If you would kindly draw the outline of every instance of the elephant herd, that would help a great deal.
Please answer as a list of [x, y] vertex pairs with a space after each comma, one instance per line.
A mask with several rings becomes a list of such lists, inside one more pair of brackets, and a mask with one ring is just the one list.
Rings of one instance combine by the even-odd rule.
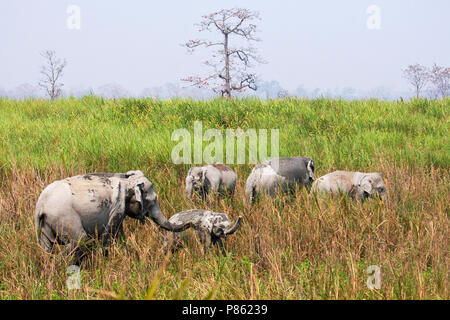
[[[101, 240], [102, 245], [107, 246], [114, 239], [120, 237], [127, 247], [123, 227], [123, 221], [127, 215], [144, 223], [147, 217], [154, 221], [158, 226], [166, 232], [164, 244], [165, 249], [174, 251], [183, 245], [179, 233], [189, 228], [193, 229], [206, 249], [211, 245], [218, 245], [225, 256], [225, 252], [222, 240], [237, 231], [242, 219], [241, 215], [233, 224], [226, 214], [214, 212], [208, 210], [196, 209], [179, 212], [168, 219], [164, 216], [158, 204], [158, 199], [152, 184], [140, 170], [123, 173], [94, 173], [75, 176], [53, 182], [44, 189], [37, 201], [35, 212], [35, 221], [37, 241], [46, 252], [52, 252], [55, 244], [64, 245], [64, 251], [74, 255], [74, 263], [79, 264], [84, 256], [89, 243], [95, 239]], [[258, 195], [264, 193], [273, 197], [278, 193], [293, 193], [297, 187], [310, 187], [310, 192], [319, 195], [329, 195], [343, 193], [355, 200], [363, 201], [367, 198], [377, 196], [386, 201], [386, 191], [381, 174], [376, 172], [371, 173], [336, 171], [314, 180], [314, 162], [311, 158], [298, 156], [272, 159], [256, 165], [251, 172], [245, 184], [245, 198], [251, 204], [255, 202]], [[190, 168], [187, 175], [185, 189], [187, 198], [191, 198], [195, 191], [204, 199], [208, 193], [233, 194], [238, 177], [231, 168], [222, 164], [216, 164]]]

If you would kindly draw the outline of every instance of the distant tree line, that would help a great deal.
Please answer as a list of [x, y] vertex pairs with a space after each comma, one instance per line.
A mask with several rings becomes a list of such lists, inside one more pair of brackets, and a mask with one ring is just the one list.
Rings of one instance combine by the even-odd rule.
[[429, 92], [429, 97], [434, 99], [448, 97], [450, 94], [450, 67], [438, 66], [435, 62], [431, 68], [415, 63], [417, 64], [410, 65], [403, 70], [403, 76], [414, 88], [416, 98], [419, 98], [421, 93], [426, 90]]

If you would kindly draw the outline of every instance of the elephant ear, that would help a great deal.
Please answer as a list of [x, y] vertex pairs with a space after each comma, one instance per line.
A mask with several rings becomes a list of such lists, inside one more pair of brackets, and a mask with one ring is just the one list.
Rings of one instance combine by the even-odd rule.
[[144, 206], [142, 196], [142, 190], [144, 186], [144, 183], [140, 183], [134, 186], [134, 193], [136, 201], [139, 202], [140, 208], [140, 212], [142, 217], [144, 214]]
[[114, 233], [114, 230], [120, 225], [122, 221], [125, 216], [125, 210], [126, 188], [126, 183], [119, 181], [113, 188], [111, 199], [112, 200], [111, 204], [111, 208], [109, 214], [109, 219], [106, 228], [106, 232], [109, 234]]
[[372, 193], [372, 189], [373, 189], [371, 180], [369, 175], [365, 175], [361, 180], [360, 184], [360, 188], [366, 193], [370, 195]]
[[216, 237], [220, 237], [224, 235], [224, 230], [223, 226], [218, 226], [214, 225], [212, 228], [212, 232]]
[[205, 183], [206, 179], [207, 169], [204, 169], [202, 172], [202, 183]]
[[[144, 196], [143, 196], [145, 185], [148, 180], [143, 176], [137, 175], [133, 175], [128, 178], [127, 191], [128, 199], [129, 199], [134, 195], [135, 199], [139, 204], [139, 217], [133, 217], [142, 221], [140, 222], [145, 222], [144, 215], [145, 211], [144, 206]], [[150, 186], [151, 188], [151, 183]]]
[[309, 159], [306, 166], [309, 178], [312, 180], [314, 180], [314, 169], [315, 169], [314, 165], [314, 161], [311, 159]]
[[143, 172], [139, 170], [132, 170], [130, 171], [129, 171], [125, 174], [129, 176], [129, 177], [132, 176], [136, 177], [140, 177], [144, 176]]

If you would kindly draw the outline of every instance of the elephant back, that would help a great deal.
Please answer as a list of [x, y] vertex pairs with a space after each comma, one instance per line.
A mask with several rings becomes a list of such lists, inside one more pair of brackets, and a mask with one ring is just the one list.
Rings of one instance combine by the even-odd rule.
[[82, 215], [87, 215], [97, 213], [103, 208], [109, 212], [110, 206], [114, 199], [111, 199], [114, 189], [119, 187], [120, 178], [115, 177], [111, 177], [91, 175], [80, 175], [63, 180], [70, 186], [72, 197], [72, 202], [75, 210], [84, 214]]
[[284, 158], [274, 159], [269, 161], [269, 163], [276, 173], [281, 176], [284, 177], [290, 181], [297, 181], [302, 182], [307, 176], [306, 165], [304, 159], [301, 157], [296, 157], [290, 158], [286, 157]]

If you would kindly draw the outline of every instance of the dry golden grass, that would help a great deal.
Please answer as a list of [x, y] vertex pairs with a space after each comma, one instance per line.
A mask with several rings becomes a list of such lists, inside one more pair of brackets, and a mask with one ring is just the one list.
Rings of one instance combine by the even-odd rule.
[[[309, 197], [304, 190], [299, 190], [295, 197], [264, 198], [249, 208], [242, 199], [244, 186], [250, 167], [235, 166], [238, 176], [238, 186], [233, 199], [209, 199], [206, 204], [197, 199], [192, 204], [185, 199], [183, 185], [185, 170], [174, 165], [140, 169], [156, 184], [156, 191], [160, 197], [160, 205], [167, 217], [183, 209], [204, 208], [226, 213], [234, 220], [239, 214], [244, 217], [241, 227], [235, 235], [229, 237], [225, 244], [229, 256], [223, 258], [216, 249], [204, 254], [195, 242], [171, 256], [165, 256], [161, 249], [163, 236], [161, 231], [150, 221], [144, 226], [128, 218], [124, 221], [130, 255], [126, 255], [123, 245], [119, 243], [113, 245], [106, 259], [100, 249], [94, 250], [82, 266], [80, 290], [68, 290], [66, 284], [69, 258], [58, 254], [50, 255], [43, 252], [38, 246], [35, 238], [33, 217], [36, 200], [45, 186], [55, 180], [81, 173], [78, 169], [49, 168], [44, 171], [28, 169], [6, 169], [0, 172], [0, 298], [5, 299], [109, 299], [113, 298], [196, 299], [212, 298], [221, 299], [448, 299], [449, 242], [448, 237], [449, 193], [449, 169], [425, 169], [394, 166], [380, 158], [378, 167], [371, 169], [383, 173], [389, 197], [387, 206], [375, 200], [362, 204], [354, 204], [344, 198], [324, 201]], [[381, 267], [381, 290], [367, 289], [365, 269], [372, 264]], [[328, 172], [323, 169], [317, 168], [316, 177]]]

